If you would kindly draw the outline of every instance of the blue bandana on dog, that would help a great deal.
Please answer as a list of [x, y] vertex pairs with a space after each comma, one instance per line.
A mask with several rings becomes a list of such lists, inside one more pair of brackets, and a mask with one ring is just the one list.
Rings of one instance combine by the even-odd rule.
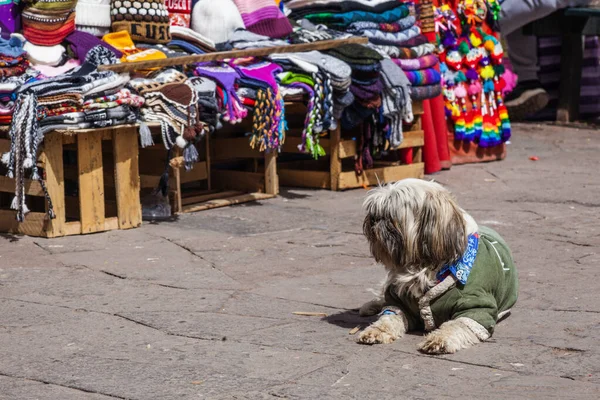
[[479, 236], [477, 232], [468, 237], [468, 245], [466, 250], [461, 259], [454, 264], [445, 266], [438, 272], [437, 277], [438, 281], [443, 281], [445, 277], [451, 274], [462, 284], [466, 284], [468, 278], [475, 261], [478, 250]]

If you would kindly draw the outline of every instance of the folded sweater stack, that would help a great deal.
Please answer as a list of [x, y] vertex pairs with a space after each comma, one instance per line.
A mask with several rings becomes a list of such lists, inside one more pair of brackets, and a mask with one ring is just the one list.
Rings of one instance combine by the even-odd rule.
[[314, 23], [318, 23], [359, 36], [368, 37], [371, 46], [383, 55], [390, 58], [405, 71], [413, 88], [411, 94], [413, 99], [420, 100], [438, 96], [441, 92], [440, 76], [438, 66], [439, 61], [434, 52], [434, 48], [421, 33], [421, 29], [418, 25], [412, 2], [376, 0], [347, 0], [343, 1], [323, 0], [291, 0], [285, 4], [292, 10], [292, 18], [305, 18]]

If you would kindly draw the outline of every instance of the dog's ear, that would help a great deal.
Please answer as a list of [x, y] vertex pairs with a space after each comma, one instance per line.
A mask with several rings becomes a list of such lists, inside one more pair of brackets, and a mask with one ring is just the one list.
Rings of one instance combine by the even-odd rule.
[[404, 239], [402, 231], [398, 225], [391, 218], [375, 218], [371, 215], [366, 215], [363, 225], [363, 232], [369, 243], [371, 252], [376, 261], [388, 266], [393, 263], [394, 265], [398, 264], [402, 265], [403, 261], [404, 252], [402, 251], [404, 247]]
[[440, 266], [456, 262], [463, 254], [467, 246], [466, 228], [462, 212], [449, 192], [441, 191], [427, 194], [421, 207], [418, 218], [417, 240], [419, 244], [421, 263], [436, 268]]

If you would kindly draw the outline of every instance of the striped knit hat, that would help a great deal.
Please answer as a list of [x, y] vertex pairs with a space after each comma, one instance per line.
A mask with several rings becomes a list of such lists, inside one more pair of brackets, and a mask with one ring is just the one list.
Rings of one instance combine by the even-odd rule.
[[50, 46], [56, 45], [62, 42], [66, 36], [75, 30], [75, 7], [78, 0], [39, 0], [39, 1], [29, 1], [22, 12], [23, 34], [28, 41], [37, 45]]
[[165, 6], [165, 0], [111, 0], [111, 12], [112, 28], [113, 32], [126, 30], [134, 41], [150, 43], [167, 43], [171, 41], [169, 14]]
[[288, 35], [292, 33], [293, 29], [287, 17], [282, 13], [273, 0], [233, 0], [242, 16], [246, 29], [252, 32], [274, 38], [280, 38]]
[[110, 10], [110, 0], [78, 0], [76, 10], [76, 26], [78, 30], [86, 32], [99, 37], [104, 35], [110, 32], [111, 23]]

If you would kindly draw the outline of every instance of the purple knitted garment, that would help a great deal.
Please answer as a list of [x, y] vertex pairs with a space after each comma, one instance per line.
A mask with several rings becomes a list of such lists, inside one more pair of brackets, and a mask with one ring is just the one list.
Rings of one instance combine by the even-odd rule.
[[114, 53], [117, 58], [121, 58], [124, 54], [109, 44], [86, 32], [76, 30], [70, 34], [64, 40], [69, 43], [73, 51], [79, 60], [84, 61], [86, 58], [87, 54], [90, 50], [98, 45], [102, 46]]
[[274, 63], [266, 62], [261, 62], [259, 63], [250, 65], [237, 68], [239, 73], [244, 77], [266, 82], [271, 86], [273, 92], [278, 93], [278, 85], [276, 80], [275, 75], [283, 71], [282, 67]]
[[366, 86], [353, 84], [350, 89], [354, 96], [359, 100], [367, 101], [375, 99], [381, 96], [383, 89], [383, 85], [379, 79], [374, 84]]
[[241, 14], [246, 29], [254, 33], [274, 38], [280, 38], [288, 35], [292, 33], [293, 29], [289, 21], [276, 5], [274, 0], [233, 0]]

